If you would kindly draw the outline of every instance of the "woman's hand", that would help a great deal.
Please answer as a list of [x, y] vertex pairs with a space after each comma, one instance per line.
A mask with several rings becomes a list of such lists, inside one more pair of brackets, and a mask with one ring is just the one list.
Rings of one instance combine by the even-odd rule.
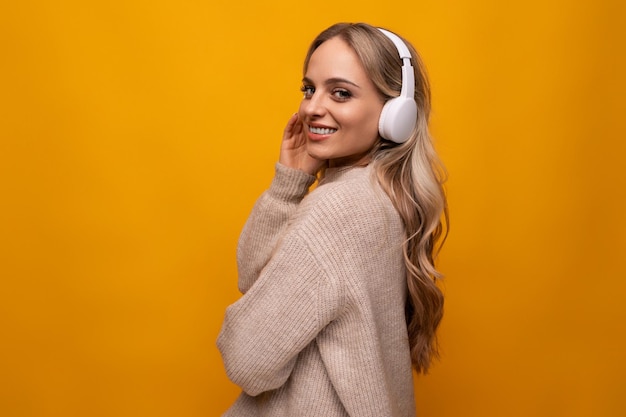
[[303, 124], [296, 112], [289, 120], [284, 130], [280, 153], [279, 162], [284, 165], [291, 168], [298, 169], [312, 175], [316, 174], [326, 161], [316, 159], [310, 156], [307, 151], [307, 141], [305, 132], [303, 130]]

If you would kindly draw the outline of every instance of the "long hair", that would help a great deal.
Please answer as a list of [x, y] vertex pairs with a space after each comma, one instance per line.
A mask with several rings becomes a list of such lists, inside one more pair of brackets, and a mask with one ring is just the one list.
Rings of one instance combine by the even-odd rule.
[[[405, 41], [411, 52], [415, 76], [415, 98], [418, 109], [417, 125], [406, 142], [398, 144], [380, 138], [372, 150], [372, 162], [377, 180], [392, 202], [403, 221], [406, 237], [403, 246], [404, 261], [406, 266], [408, 295], [405, 308], [412, 363], [417, 372], [426, 373], [432, 360], [438, 356], [436, 332], [443, 315], [443, 295], [436, 282], [442, 277], [434, 264], [435, 257], [445, 239], [448, 229], [448, 217], [447, 202], [443, 187], [445, 171], [434, 149], [428, 126], [430, 110], [430, 89], [424, 66], [415, 49]], [[312, 54], [324, 42], [335, 37], [340, 37], [355, 51], [363, 66], [384, 101], [400, 95], [402, 83], [401, 62], [394, 44], [375, 27], [361, 23], [338, 23], [323, 31], [312, 43], [305, 59], [304, 68], [305, 74]]]

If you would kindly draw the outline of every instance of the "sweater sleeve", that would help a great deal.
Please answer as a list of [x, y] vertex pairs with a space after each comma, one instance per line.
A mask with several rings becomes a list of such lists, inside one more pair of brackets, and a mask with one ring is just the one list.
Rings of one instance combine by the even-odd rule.
[[237, 260], [239, 276], [238, 286], [241, 292], [245, 293], [254, 283], [269, 260], [280, 238], [287, 226], [289, 219], [315, 180], [315, 176], [285, 166], [277, 163], [275, 167], [275, 176], [268, 190], [259, 197], [243, 229], [239, 239], [237, 251]]
[[227, 308], [225, 318], [217, 343], [229, 378], [249, 395], [255, 396], [263, 392], [278, 388], [285, 383], [292, 371], [298, 355], [338, 313], [342, 304], [342, 291], [339, 285], [329, 278], [309, 247], [305, 238], [298, 236], [297, 231], [289, 231], [280, 242], [279, 246], [253, 286], [235, 303]]

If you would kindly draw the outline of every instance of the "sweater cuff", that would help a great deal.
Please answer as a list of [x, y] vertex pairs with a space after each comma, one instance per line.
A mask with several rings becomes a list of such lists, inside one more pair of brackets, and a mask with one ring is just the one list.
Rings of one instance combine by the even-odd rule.
[[310, 186], [315, 182], [316, 177], [300, 170], [288, 167], [279, 163], [276, 163], [275, 168], [275, 175], [268, 191], [269, 194], [278, 199], [288, 201], [294, 201], [299, 202], [307, 193]]

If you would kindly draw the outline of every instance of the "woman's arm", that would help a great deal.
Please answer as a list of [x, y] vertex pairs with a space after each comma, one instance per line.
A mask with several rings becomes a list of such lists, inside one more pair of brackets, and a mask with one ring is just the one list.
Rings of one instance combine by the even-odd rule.
[[303, 124], [296, 113], [289, 120], [284, 130], [279, 158], [274, 179], [268, 191], [261, 196], [254, 208], [246, 224], [240, 237], [237, 255], [239, 274], [239, 289], [243, 294], [252, 286], [270, 257], [286, 227], [289, 219], [315, 180], [315, 175], [324, 163], [308, 156], [306, 138], [303, 130]]
[[284, 232], [290, 218], [316, 178], [299, 170], [292, 169], [278, 163], [275, 169], [275, 176], [270, 187], [257, 201], [246, 223], [240, 236], [237, 251], [237, 257], [239, 277], [239, 290], [245, 294], [254, 283], [269, 260], [281, 236]]
[[337, 317], [342, 304], [343, 292], [339, 285], [329, 277], [310, 249], [307, 240], [292, 229], [281, 241], [275, 252], [256, 282], [242, 298], [228, 308], [217, 343], [229, 378], [251, 396], [282, 386], [292, 372], [298, 353], [304, 349], [330, 321]]

